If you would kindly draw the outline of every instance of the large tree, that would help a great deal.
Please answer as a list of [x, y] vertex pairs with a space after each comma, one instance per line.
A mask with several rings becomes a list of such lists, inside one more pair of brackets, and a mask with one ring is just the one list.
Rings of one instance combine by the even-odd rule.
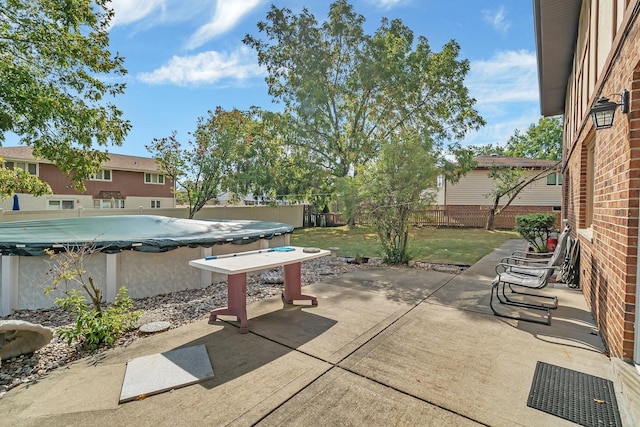
[[69, 174], [78, 188], [83, 188], [82, 181], [97, 171], [108, 155], [99, 149], [112, 144], [121, 145], [131, 124], [122, 118], [122, 112], [106, 98], [123, 93], [125, 86], [112, 77], [124, 75], [123, 58], [109, 52], [109, 24], [114, 12], [108, 8], [109, 0], [0, 0], [0, 144], [8, 131], [16, 134], [22, 143], [33, 147], [34, 155], [53, 161], [61, 170]]
[[253, 119], [253, 114], [235, 109], [228, 112], [219, 107], [214, 111], [209, 111], [207, 116], [198, 118], [196, 130], [192, 134], [193, 140], [189, 140], [185, 147], [178, 139], [175, 131], [168, 137], [154, 139], [146, 148], [159, 163], [163, 172], [176, 183], [177, 188], [185, 190], [189, 207], [190, 219], [210, 200], [217, 197], [220, 192], [229, 191], [241, 195], [252, 193], [261, 195], [269, 191], [274, 185], [271, 177], [274, 173], [273, 167], [277, 166], [279, 148], [265, 140], [260, 122]]
[[523, 135], [517, 128], [506, 144], [505, 154], [512, 157], [516, 157], [540, 159], [560, 160], [562, 156], [562, 145], [563, 125], [562, 116], [557, 116], [553, 117], [541, 117], [537, 123], [532, 123]]
[[469, 146], [468, 148], [470, 149], [474, 156], [480, 156], [501, 155], [506, 155], [505, 151], [505, 147], [498, 144], [494, 145], [491, 143], [485, 145]]
[[453, 40], [445, 44], [440, 52], [433, 51], [424, 37], [415, 40], [413, 32], [400, 21], [383, 19], [373, 35], [364, 34], [364, 20], [345, 0], [339, 0], [330, 5], [327, 21], [319, 24], [306, 7], [298, 16], [286, 8], [271, 7], [264, 22], [258, 22], [258, 30], [264, 37], [246, 35], [244, 42], [256, 50], [259, 63], [266, 68], [269, 95], [284, 105], [284, 114], [291, 118], [292, 129], [288, 145], [302, 149], [307, 162], [337, 178], [350, 176], [378, 156], [382, 142], [390, 139], [401, 127], [427, 134], [434, 140], [457, 139], [484, 123], [474, 108], [475, 100], [470, 97], [463, 82], [469, 67], [469, 61], [457, 59], [461, 47]]

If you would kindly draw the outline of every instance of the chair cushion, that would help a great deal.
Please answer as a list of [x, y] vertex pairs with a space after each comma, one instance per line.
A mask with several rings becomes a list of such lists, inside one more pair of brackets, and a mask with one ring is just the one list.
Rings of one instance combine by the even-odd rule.
[[508, 271], [503, 273], [498, 274], [498, 280], [503, 282], [525, 287], [534, 288], [540, 288], [545, 286], [546, 282], [543, 278], [536, 276], [530, 276], [518, 274], [516, 273], [514, 274]]

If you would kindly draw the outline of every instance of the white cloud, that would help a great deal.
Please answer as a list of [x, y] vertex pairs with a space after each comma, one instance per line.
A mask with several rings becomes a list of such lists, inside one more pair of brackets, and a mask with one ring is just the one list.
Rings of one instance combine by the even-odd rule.
[[472, 61], [469, 74], [466, 80], [466, 84], [472, 96], [476, 98], [479, 104], [486, 104], [512, 102], [530, 102], [539, 100], [537, 73], [537, 65], [535, 53], [524, 50], [499, 52], [487, 60]]
[[510, 22], [506, 20], [506, 12], [504, 6], [501, 6], [497, 11], [487, 10], [483, 11], [483, 20], [496, 30], [502, 33], [506, 33], [510, 26]]
[[134, 30], [145, 30], [158, 25], [163, 24], [180, 22], [191, 22], [207, 13], [211, 8], [212, 0], [191, 0], [187, 1], [181, 0], [113, 0], [110, 6], [114, 9], [115, 15], [111, 23], [111, 27], [118, 26], [125, 26], [135, 24]]
[[138, 74], [137, 79], [150, 84], [172, 84], [180, 86], [186, 86], [216, 83], [226, 79], [241, 80], [263, 75], [264, 71], [258, 66], [255, 56], [247, 46], [242, 46], [237, 50], [230, 53], [222, 53], [214, 51], [209, 51], [190, 56], [173, 56], [168, 63], [151, 72]]
[[235, 26], [241, 18], [260, 4], [262, 0], [217, 0], [213, 16], [209, 22], [198, 29], [191, 37], [187, 44], [187, 49], [194, 49], [217, 36], [226, 32]]
[[540, 115], [537, 104], [532, 103], [532, 105], [518, 111], [518, 114], [505, 118], [501, 118], [493, 117], [481, 111], [480, 112], [488, 123], [477, 131], [470, 132], [465, 138], [464, 145], [484, 145], [491, 144], [504, 146], [517, 128], [523, 133], [528, 129], [530, 125], [538, 122]]
[[407, 1], [405, 0], [368, 0], [368, 3], [372, 4], [375, 8], [381, 9], [384, 10], [388, 10], [394, 7], [404, 3]]
[[115, 15], [111, 22], [111, 26], [122, 25], [138, 21], [147, 17], [157, 10], [157, 9], [164, 10], [165, 6], [165, 0], [112, 0], [110, 7], [114, 9]]
[[475, 132], [471, 132], [464, 140], [465, 145], [505, 144], [516, 128], [525, 131], [533, 123], [537, 122], [540, 117], [536, 54], [526, 50], [498, 52], [488, 59], [477, 60], [471, 61], [470, 68], [465, 84], [469, 89], [470, 95], [477, 100], [476, 108], [487, 123], [484, 127]]

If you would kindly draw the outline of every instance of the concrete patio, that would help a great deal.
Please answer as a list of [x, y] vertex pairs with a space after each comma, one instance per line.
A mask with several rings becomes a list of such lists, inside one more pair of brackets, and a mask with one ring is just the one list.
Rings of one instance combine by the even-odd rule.
[[[522, 247], [523, 241], [511, 240], [460, 275], [404, 268], [374, 268], [358, 270], [331, 280], [305, 287], [305, 291], [318, 296], [319, 306], [284, 306], [279, 297], [248, 305], [250, 334], [239, 334], [235, 322], [199, 322], [142, 339], [125, 348], [118, 348], [54, 371], [37, 383], [12, 390], [0, 400], [3, 425], [37, 426], [102, 425], [258, 425], [360, 425], [364, 426], [419, 425], [561, 426], [574, 424], [526, 405], [537, 360], [614, 381], [623, 426], [632, 426], [635, 415], [624, 398], [616, 375], [580, 291], [560, 286], [545, 290], [559, 297], [559, 308], [553, 311], [551, 327], [495, 317], [488, 305], [495, 264], [505, 255]], [[122, 404], [117, 404], [128, 359], [201, 344], [205, 345], [214, 371], [214, 379]]]

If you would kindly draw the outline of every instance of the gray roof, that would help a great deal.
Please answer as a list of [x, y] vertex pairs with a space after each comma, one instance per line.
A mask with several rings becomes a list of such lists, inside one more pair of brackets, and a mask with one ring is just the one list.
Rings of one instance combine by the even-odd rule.
[[540, 97], [540, 107], [542, 116], [552, 116], [564, 113], [567, 86], [572, 67], [573, 58], [576, 45], [579, 19], [582, 1], [574, 0], [533, 0], [534, 24]]
[[[156, 172], [160, 169], [155, 159], [151, 158], [116, 154], [108, 153], [109, 159], [103, 166], [106, 169], [151, 172]], [[51, 163], [50, 161], [41, 159], [36, 159], [33, 155], [31, 146], [16, 146], [14, 147], [0, 147], [0, 156], [7, 160], [22, 161], [37, 161], [43, 163]]]
[[538, 169], [547, 169], [554, 166], [559, 162], [554, 160], [538, 159], [523, 158], [494, 155], [488, 155], [486, 156], [482, 156], [474, 157], [474, 159], [477, 163], [476, 169], [485, 169], [493, 167], [514, 167]]

